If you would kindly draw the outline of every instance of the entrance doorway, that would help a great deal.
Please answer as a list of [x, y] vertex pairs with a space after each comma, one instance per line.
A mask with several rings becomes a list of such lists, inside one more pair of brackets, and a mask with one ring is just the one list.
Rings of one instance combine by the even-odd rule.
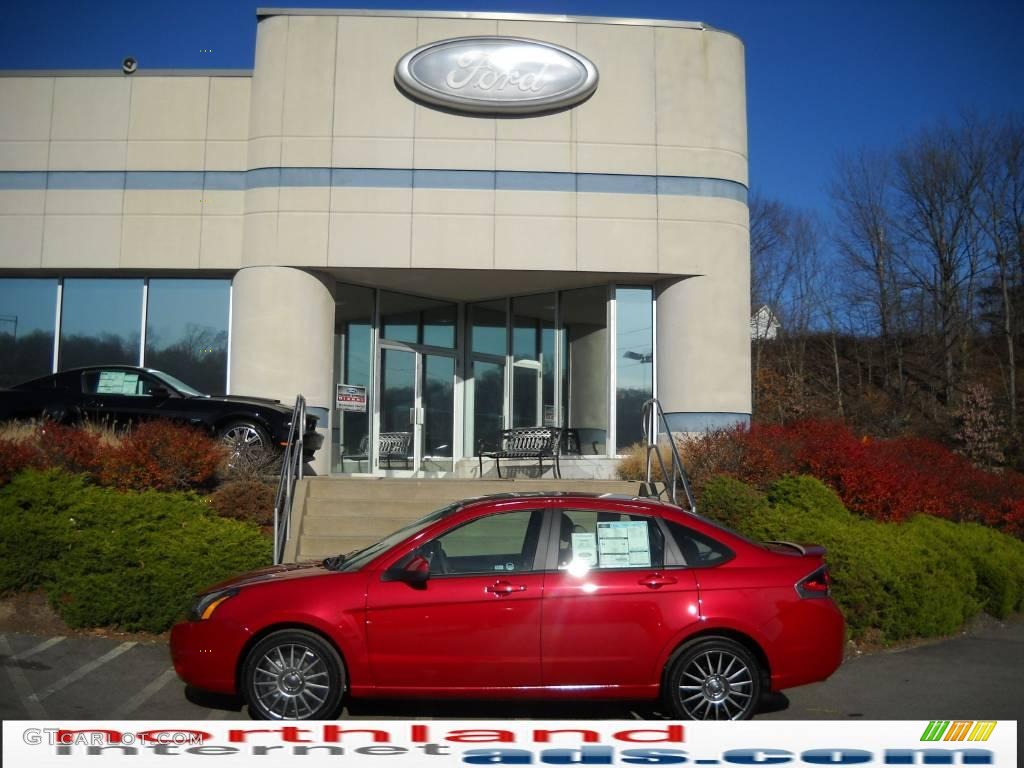
[[383, 473], [398, 476], [408, 476], [415, 473], [452, 472], [453, 458], [456, 366], [454, 352], [441, 349], [381, 342], [379, 365], [380, 376], [376, 468]]

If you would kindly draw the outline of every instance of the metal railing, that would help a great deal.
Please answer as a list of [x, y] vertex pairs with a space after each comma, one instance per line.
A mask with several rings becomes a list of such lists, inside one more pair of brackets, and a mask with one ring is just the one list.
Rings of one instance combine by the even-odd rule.
[[289, 536], [295, 487], [298, 480], [302, 478], [304, 466], [303, 456], [306, 415], [306, 400], [301, 394], [296, 396], [287, 442], [282, 459], [281, 473], [275, 498], [274, 515], [274, 544], [273, 561], [275, 565], [282, 562]]
[[[644, 403], [642, 409], [643, 431], [646, 450], [646, 485], [660, 499], [664, 493], [667, 500], [678, 506], [677, 495], [677, 488], [681, 486], [685, 494], [687, 505], [692, 512], [696, 513], [697, 509], [688, 475], [680, 455], [675, 437], [669, 425], [659, 401], [651, 398]], [[653, 459], [656, 459], [664, 482], [664, 488], [658, 492], [652, 478]], [[665, 459], [662, 454], [663, 448], [668, 449], [671, 471], [666, 466]], [[661, 440], [662, 431], [666, 440]]]

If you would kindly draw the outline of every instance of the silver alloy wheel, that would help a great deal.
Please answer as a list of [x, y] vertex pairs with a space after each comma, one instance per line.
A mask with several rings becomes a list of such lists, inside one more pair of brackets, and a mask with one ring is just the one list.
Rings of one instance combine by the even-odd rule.
[[222, 435], [222, 439], [229, 447], [233, 455], [246, 455], [264, 448], [264, 438], [254, 425], [244, 424], [237, 424], [229, 427]]
[[275, 719], [308, 719], [323, 706], [330, 694], [330, 677], [326, 661], [311, 647], [297, 643], [287, 643], [270, 647], [253, 667], [253, 689], [258, 702], [268, 717]]
[[748, 708], [752, 697], [753, 679], [752, 671], [740, 657], [726, 650], [715, 649], [700, 653], [691, 660], [682, 673], [678, 697], [682, 707], [690, 718], [701, 720], [727, 720], [740, 719]]

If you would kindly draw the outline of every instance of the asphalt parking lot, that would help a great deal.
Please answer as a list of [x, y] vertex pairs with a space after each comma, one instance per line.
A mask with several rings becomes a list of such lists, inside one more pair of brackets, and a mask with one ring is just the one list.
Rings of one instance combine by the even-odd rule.
[[[1024, 684], [1024, 619], [1005, 622], [987, 621], [958, 637], [903, 650], [867, 654], [848, 660], [830, 680], [766, 698], [756, 718], [793, 719], [1021, 719]], [[205, 695], [187, 689], [174, 673], [165, 643], [88, 637], [45, 636], [11, 633], [0, 635], [0, 719], [227, 719], [247, 719], [243, 705], [235, 699]], [[652, 706], [615, 703], [548, 703], [432, 702], [363, 702], [346, 708], [343, 718], [453, 718], [610, 719], [655, 718], [661, 716]]]

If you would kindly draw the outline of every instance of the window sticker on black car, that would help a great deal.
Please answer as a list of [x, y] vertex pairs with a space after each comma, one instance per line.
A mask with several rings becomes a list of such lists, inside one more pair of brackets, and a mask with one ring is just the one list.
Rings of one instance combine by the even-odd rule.
[[96, 388], [96, 394], [136, 394], [138, 390], [139, 374], [120, 371], [102, 371], [99, 375], [99, 379]]

